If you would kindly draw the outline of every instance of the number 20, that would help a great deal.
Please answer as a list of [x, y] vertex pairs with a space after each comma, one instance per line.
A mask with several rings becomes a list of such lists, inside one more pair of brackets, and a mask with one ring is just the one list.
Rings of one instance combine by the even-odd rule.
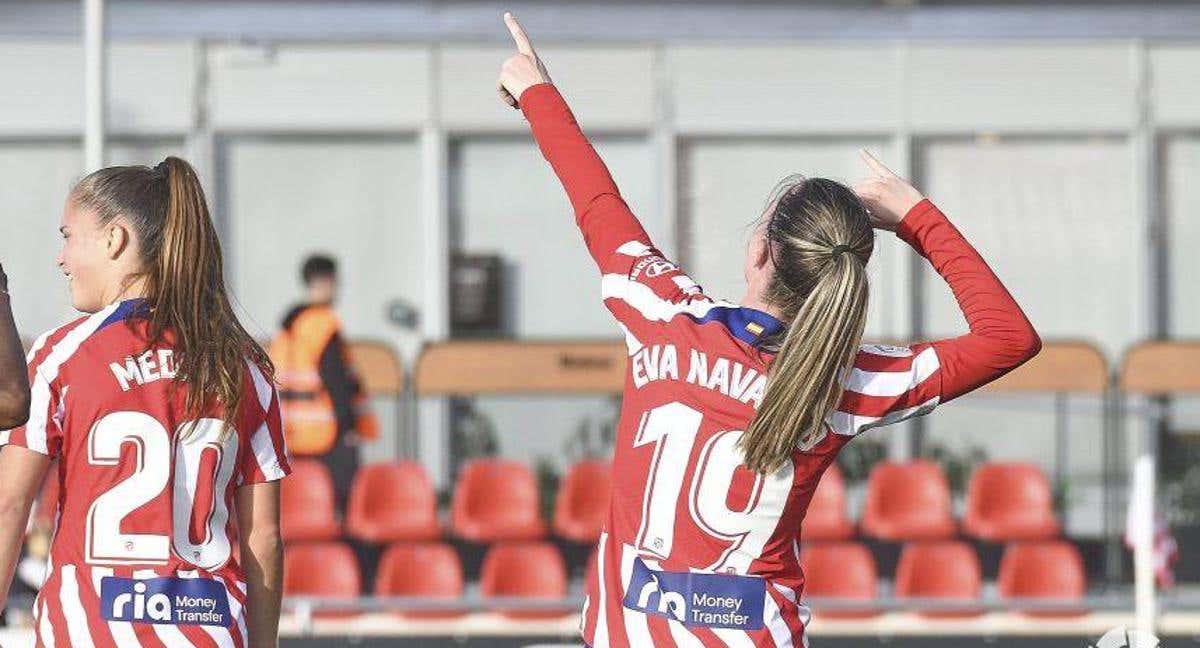
[[[229, 513], [223, 494], [233, 474], [237, 451], [237, 435], [230, 434], [222, 441], [223, 421], [206, 418], [180, 425], [175, 436], [174, 460], [175, 476], [172, 492], [173, 535], [121, 533], [121, 522], [125, 517], [162, 494], [170, 479], [172, 449], [167, 430], [156, 418], [141, 412], [124, 411], [107, 414], [93, 425], [88, 438], [88, 463], [97, 466], [117, 466], [123, 445], [128, 443], [136, 445], [137, 462], [133, 473], [96, 498], [88, 510], [85, 534], [85, 559], [92, 564], [166, 564], [169, 560], [172, 543], [177, 554], [200, 568], [211, 569], [224, 564], [231, 555], [230, 541], [224, 529]], [[212, 503], [207, 511], [194, 511], [196, 491], [202, 480], [212, 482]], [[194, 544], [189, 533], [196, 515], [202, 515], [204, 537]], [[206, 453], [213, 457], [208, 474], [200, 475]]]
[[[736, 445], [743, 431], [721, 431], [707, 440], [701, 449], [688, 493], [688, 508], [691, 518], [704, 533], [730, 543], [727, 549], [705, 570], [717, 572], [746, 573], [776, 529], [791, 488], [794, 468], [790, 461], [771, 475], [756, 474], [751, 496], [744, 510], [731, 510], [726, 503], [727, 495], [742, 456]], [[643, 500], [642, 519], [636, 542], [639, 549], [663, 559], [670, 557], [675, 533], [676, 511], [690, 459], [703, 416], [698, 410], [678, 402], [671, 402], [647, 411], [643, 417], [633, 445], [638, 447], [654, 443], [655, 447]]]

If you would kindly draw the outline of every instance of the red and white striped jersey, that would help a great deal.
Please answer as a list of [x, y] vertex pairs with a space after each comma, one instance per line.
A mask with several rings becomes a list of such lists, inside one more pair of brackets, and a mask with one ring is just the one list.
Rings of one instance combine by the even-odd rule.
[[629, 358], [613, 463], [614, 477], [610, 511], [598, 545], [598, 569], [589, 580], [581, 632], [590, 646], [802, 646], [809, 614], [801, 599], [804, 582], [797, 540], [806, 510], [821, 476], [843, 446], [863, 431], [927, 413], [939, 404], [1001, 375], [1036, 352], [1037, 338], [1024, 315], [975, 251], [933, 205], [925, 200], [907, 215], [897, 234], [930, 260], [951, 285], [964, 307], [973, 333], [958, 339], [904, 347], [863, 345], [843, 380], [844, 395], [826, 420], [826, 433], [810, 447], [797, 447], [790, 462], [773, 474], [761, 475], [744, 468], [738, 442], [762, 399], [773, 355], [764, 345], [785, 326], [768, 313], [709, 298], [690, 277], [655, 249], [554, 87], [543, 83], [524, 92], [519, 100], [539, 145], [566, 188], [589, 251], [600, 268], [602, 298], [626, 336]]
[[173, 381], [176, 365], [170, 332], [157, 347], [147, 349], [144, 301], [130, 299], [41, 335], [28, 355], [32, 402], [30, 419], [25, 426], [0, 433], [0, 445], [14, 444], [58, 459], [60, 484], [55, 528], [45, 580], [34, 605], [39, 647], [186, 646], [243, 647], [247, 642], [243, 608], [246, 598], [245, 577], [233, 553], [238, 540], [233, 496], [240, 485], [282, 479], [289, 471], [275, 388], [257, 367], [247, 361], [242, 405], [231, 429], [225, 432], [219, 409], [194, 418], [185, 412], [186, 386]]

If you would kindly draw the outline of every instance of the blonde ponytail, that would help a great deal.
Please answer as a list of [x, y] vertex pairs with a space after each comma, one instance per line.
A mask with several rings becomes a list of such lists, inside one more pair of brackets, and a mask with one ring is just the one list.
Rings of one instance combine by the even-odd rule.
[[766, 391], [756, 415], [740, 441], [746, 467], [759, 472], [772, 473], [790, 459], [794, 450], [810, 448], [824, 436], [825, 418], [841, 397], [844, 376], [860, 343], [865, 327], [869, 296], [866, 266], [873, 248], [873, 234], [861, 204], [850, 190], [832, 181], [817, 178], [804, 180], [784, 194], [777, 202], [766, 233], [777, 272], [766, 297], [792, 316], [770, 370]]

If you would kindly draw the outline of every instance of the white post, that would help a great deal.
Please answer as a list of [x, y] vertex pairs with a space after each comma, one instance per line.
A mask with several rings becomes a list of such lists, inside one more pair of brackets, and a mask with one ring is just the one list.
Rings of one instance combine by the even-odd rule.
[[91, 172], [103, 167], [105, 162], [105, 126], [106, 80], [105, 41], [105, 11], [104, 0], [82, 0], [84, 16], [85, 92], [84, 101], [84, 162], [85, 172]]
[[1152, 454], [1141, 454], [1134, 463], [1128, 529], [1133, 548], [1135, 588], [1135, 625], [1138, 631], [1152, 635], [1155, 629], [1156, 605], [1154, 557], [1155, 516], [1154, 512], [1155, 464]]

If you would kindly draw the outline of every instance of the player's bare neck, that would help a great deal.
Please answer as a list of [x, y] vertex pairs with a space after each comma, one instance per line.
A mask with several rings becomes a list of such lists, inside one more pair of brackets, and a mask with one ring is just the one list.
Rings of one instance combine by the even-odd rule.
[[781, 321], [787, 321], [781, 309], [762, 298], [757, 292], [751, 289], [747, 293], [739, 302], [741, 306], [764, 312]]

